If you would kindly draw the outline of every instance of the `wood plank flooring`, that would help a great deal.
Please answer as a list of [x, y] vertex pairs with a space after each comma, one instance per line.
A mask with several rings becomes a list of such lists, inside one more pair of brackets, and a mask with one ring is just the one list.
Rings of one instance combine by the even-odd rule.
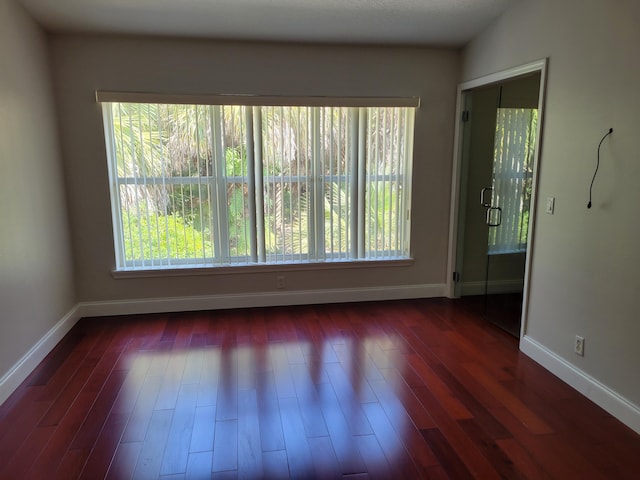
[[640, 437], [518, 351], [516, 339], [488, 323], [461, 301], [433, 299], [404, 301], [163, 314], [82, 319], [0, 409], [0, 479], [285, 479], [380, 479], [411, 478], [456, 479], [636, 479], [640, 472]]

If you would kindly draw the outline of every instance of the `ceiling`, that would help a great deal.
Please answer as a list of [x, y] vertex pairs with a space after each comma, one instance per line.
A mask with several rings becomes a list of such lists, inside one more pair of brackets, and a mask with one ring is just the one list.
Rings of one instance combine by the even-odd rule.
[[56, 32], [81, 32], [199, 37], [240, 40], [365, 44], [459, 46], [465, 44], [516, 0], [18, 0], [45, 29]]

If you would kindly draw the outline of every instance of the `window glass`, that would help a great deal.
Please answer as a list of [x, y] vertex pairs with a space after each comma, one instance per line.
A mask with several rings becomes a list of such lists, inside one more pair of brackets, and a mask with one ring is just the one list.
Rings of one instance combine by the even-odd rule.
[[108, 154], [117, 269], [121, 270], [262, 263], [283, 263], [408, 258], [408, 219], [414, 107], [372, 107], [199, 105], [105, 102], [103, 106]]

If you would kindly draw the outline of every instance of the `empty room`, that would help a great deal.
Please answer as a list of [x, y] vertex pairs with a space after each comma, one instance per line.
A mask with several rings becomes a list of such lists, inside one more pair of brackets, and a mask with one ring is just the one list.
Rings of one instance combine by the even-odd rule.
[[640, 325], [637, 296], [640, 289], [639, 144], [634, 122], [640, 107], [639, 84], [640, 7], [635, 0], [342, 0], [206, 0], [116, 2], [108, 0], [0, 0], [0, 479], [407, 478], [552, 478], [635, 479], [640, 469]]

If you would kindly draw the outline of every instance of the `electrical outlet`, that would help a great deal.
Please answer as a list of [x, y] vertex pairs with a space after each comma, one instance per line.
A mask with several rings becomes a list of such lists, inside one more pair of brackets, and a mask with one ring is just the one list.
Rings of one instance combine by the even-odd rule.
[[583, 337], [576, 335], [575, 338], [574, 347], [574, 351], [577, 355], [584, 356], [584, 346], [585, 340]]
[[285, 277], [282, 275], [278, 275], [276, 281], [276, 288], [279, 289], [284, 289], [285, 287]]

